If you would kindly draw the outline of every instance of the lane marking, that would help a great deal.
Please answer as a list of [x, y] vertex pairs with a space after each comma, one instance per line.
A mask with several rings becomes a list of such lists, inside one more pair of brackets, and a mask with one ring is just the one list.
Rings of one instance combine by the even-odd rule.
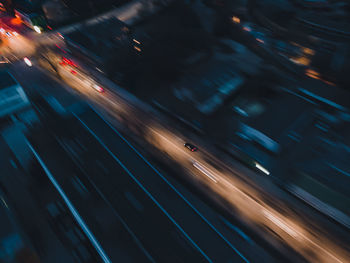
[[196, 168], [204, 174], [210, 179], [216, 183], [217, 183], [217, 178], [210, 173], [212, 172], [209, 172], [207, 168], [201, 164], [197, 162], [195, 162], [194, 161], [193, 166]]
[[235, 226], [227, 220], [225, 218], [221, 217], [220, 217], [225, 224], [230, 228], [234, 230], [236, 232], [244, 239], [248, 242], [248, 243], [253, 244], [253, 243], [249, 236], [246, 234], [239, 228]]
[[33, 153], [35, 157], [38, 161], [47, 176], [56, 189], [57, 190], [69, 209], [76, 220], [98, 253], [103, 261], [103, 262], [108, 263], [112, 263], [112, 262], [107, 255], [96, 238], [95, 237], [73, 205], [67, 196], [50, 171], [41, 158], [32, 146], [28, 140], [27, 144]]
[[221, 232], [218, 231], [215, 226], [206, 219], [204, 215], [203, 215], [185, 198], [183, 194], [178, 191], [173, 184], [172, 184], [145, 158], [132, 144], [121, 135], [119, 131], [118, 131], [99, 113], [95, 110], [91, 104], [90, 103], [90, 108], [112, 129], [133, 151], [157, 173], [161, 178], [164, 181], [168, 184], [170, 188], [174, 190], [186, 203], [188, 205], [195, 211], [197, 215], [211, 227], [211, 229], [215, 231], [225, 242], [227, 244], [247, 263], [249, 263], [249, 261], [235, 246], [231, 244], [231, 242], [226, 239]]
[[190, 242], [203, 256], [208, 262], [213, 262], [209, 257], [184, 230], [175, 220], [163, 207], [153, 196], [141, 183], [130, 171], [113, 153], [103, 142], [79, 117], [74, 112], [73, 114], [82, 124], [91, 134], [101, 145], [126, 172], [137, 184], [148, 196], [160, 209], [170, 220], [183, 234]]

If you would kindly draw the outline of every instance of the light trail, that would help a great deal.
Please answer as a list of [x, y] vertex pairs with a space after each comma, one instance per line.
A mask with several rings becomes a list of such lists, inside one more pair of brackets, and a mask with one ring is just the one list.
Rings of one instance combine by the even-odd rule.
[[206, 167], [201, 164], [197, 162], [195, 162], [194, 161], [193, 166], [199, 170], [204, 174], [210, 179], [216, 183], [217, 183], [217, 178], [211, 174], [212, 173], [208, 171]]
[[[328, 256], [328, 259], [324, 258], [324, 261], [315, 261], [318, 262], [332, 262], [345, 263], [349, 261], [340, 259], [328, 250], [318, 244], [310, 238], [304, 232], [293, 230], [299, 228], [295, 224], [291, 225], [287, 223], [290, 220], [286, 220], [284, 216], [281, 215], [276, 211], [271, 208], [266, 208], [269, 206], [263, 206], [264, 202], [261, 200], [262, 205], [236, 186], [231, 181], [234, 178], [230, 177], [229, 181], [223, 174], [220, 177], [220, 182], [230, 186], [230, 194], [225, 194], [217, 191], [215, 186], [219, 183], [217, 180], [212, 188], [219, 196], [228, 196], [232, 199], [235, 195], [231, 194], [234, 191], [244, 197], [245, 206], [240, 207], [238, 202], [239, 198], [236, 198], [236, 201], [232, 200], [232, 203], [241, 211], [244, 216], [255, 223], [264, 225], [273, 230], [279, 232], [278, 229], [282, 230], [294, 239], [298, 241], [297, 244], [292, 243], [285, 239], [285, 241], [293, 247], [296, 248], [300, 246], [302, 248], [307, 246], [302, 242], [307, 242], [311, 245], [317, 248], [318, 254], [322, 252]], [[177, 151], [186, 156], [190, 160], [196, 160], [196, 157], [184, 151], [185, 150], [179, 147], [183, 144], [176, 144], [171, 140], [170, 140], [155, 129], [150, 127], [149, 129], [160, 137], [173, 147], [178, 149]], [[273, 225], [265, 223], [262, 218], [268, 219]], [[256, 207], [247, 212], [246, 207]], [[180, 160], [173, 156], [175, 162]], [[316, 260], [311, 258], [308, 259], [311, 261]], [[218, 190], [222, 191], [222, 187]], [[174, 136], [175, 138], [179, 139], [178, 137]]]

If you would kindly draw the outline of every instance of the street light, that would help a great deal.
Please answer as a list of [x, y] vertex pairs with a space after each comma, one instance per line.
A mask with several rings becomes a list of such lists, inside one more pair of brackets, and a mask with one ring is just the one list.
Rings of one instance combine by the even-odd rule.
[[232, 17], [233, 22], [239, 24], [240, 22], [240, 18], [235, 16]]
[[25, 56], [24, 61], [26, 64], [27, 65], [30, 67], [32, 66], [32, 62], [26, 57]]
[[33, 28], [36, 32], [40, 34], [41, 32], [41, 31], [40, 27], [36, 26], [33, 27]]

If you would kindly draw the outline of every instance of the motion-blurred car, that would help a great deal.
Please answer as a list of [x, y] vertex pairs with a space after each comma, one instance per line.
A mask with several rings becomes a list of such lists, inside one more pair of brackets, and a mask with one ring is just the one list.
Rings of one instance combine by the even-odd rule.
[[94, 89], [100, 93], [103, 93], [104, 91], [104, 89], [100, 86], [96, 84], [95, 84], [92, 86], [93, 88]]
[[26, 65], [30, 67], [32, 67], [33, 64], [32, 63], [30, 59], [26, 57], [23, 59]]
[[184, 146], [185, 147], [189, 150], [193, 152], [197, 151], [197, 147], [189, 143], [185, 143]]

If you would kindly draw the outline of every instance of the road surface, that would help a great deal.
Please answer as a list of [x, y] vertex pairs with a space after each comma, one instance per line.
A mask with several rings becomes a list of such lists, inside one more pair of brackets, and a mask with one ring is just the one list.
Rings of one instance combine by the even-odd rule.
[[[256, 245], [240, 230], [227, 221], [219, 218], [213, 223], [189, 201], [186, 197], [143, 157], [138, 154], [132, 146], [120, 136], [92, 110], [81, 112], [78, 107], [75, 119], [60, 127], [60, 122], [55, 126], [51, 127], [57, 141], [51, 139], [45, 140], [45, 135], [36, 133], [31, 137], [30, 142], [36, 154], [43, 162], [43, 167], [47, 167], [47, 172], [55, 178], [76, 209], [82, 216], [83, 220], [93, 233], [111, 262], [116, 261], [120, 256], [115, 248], [117, 241], [106, 237], [114, 228], [114, 222], [121, 222], [134, 238], [142, 251], [150, 261], [163, 262], [274, 262], [273, 258]], [[92, 207], [101, 202], [105, 204], [104, 217]], [[222, 231], [223, 227], [222, 221], [234, 229], [235, 233], [226, 229], [224, 235]], [[92, 225], [97, 214], [100, 220], [99, 227]], [[245, 250], [246, 256], [232, 243], [237, 243]], [[77, 191], [76, 184], [72, 184], [72, 177], [81, 187], [82, 191]], [[220, 230], [214, 225], [221, 221]], [[85, 203], [83, 198], [88, 198], [89, 207]], [[69, 131], [65, 130], [66, 125], [70, 127]], [[245, 243], [245, 248], [240, 245]], [[229, 234], [229, 238], [224, 237]]]

